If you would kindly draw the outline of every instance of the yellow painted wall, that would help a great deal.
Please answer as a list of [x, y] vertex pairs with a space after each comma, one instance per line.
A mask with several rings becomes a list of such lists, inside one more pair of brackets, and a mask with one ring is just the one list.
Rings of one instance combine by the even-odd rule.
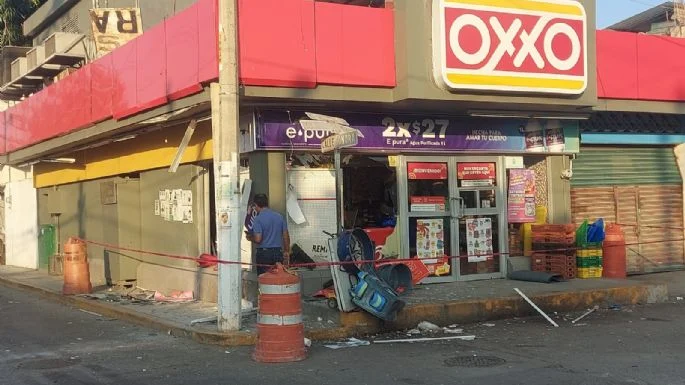
[[[64, 157], [73, 157], [77, 161], [73, 164], [38, 163], [34, 167], [34, 184], [36, 188], [59, 185], [158, 168], [167, 167], [171, 164], [185, 132], [186, 124], [166, 128], [131, 139], [81, 151]], [[212, 159], [211, 121], [205, 121], [198, 124], [191, 140], [183, 156], [181, 163], [189, 163]]]

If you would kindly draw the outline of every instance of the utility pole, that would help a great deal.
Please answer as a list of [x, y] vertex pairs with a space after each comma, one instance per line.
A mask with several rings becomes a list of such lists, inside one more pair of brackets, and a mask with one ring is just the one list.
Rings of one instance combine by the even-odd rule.
[[212, 127], [215, 193], [217, 247], [219, 260], [232, 263], [220, 263], [218, 269], [218, 327], [220, 331], [238, 331], [241, 325], [242, 283], [242, 273], [240, 247], [242, 224], [240, 213], [241, 192], [239, 177], [240, 160], [239, 147], [238, 52], [237, 29], [237, 0], [218, 0], [219, 21], [218, 26], [219, 82], [211, 84]]

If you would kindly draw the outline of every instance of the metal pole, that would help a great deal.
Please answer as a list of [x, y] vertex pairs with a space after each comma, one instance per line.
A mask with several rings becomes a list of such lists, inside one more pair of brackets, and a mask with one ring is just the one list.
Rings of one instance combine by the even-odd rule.
[[241, 325], [242, 281], [242, 269], [240, 263], [240, 241], [242, 226], [240, 214], [241, 191], [239, 177], [240, 160], [239, 155], [239, 138], [238, 63], [237, 18], [237, 0], [219, 0], [218, 46], [219, 44], [219, 83], [211, 85], [212, 122], [214, 158], [215, 198], [217, 233], [217, 247], [219, 260], [234, 262], [230, 264], [219, 264], [218, 275], [218, 328], [222, 331], [230, 331], [239, 330]]
[[337, 223], [338, 227], [337, 231], [344, 230], [344, 211], [343, 188], [343, 176], [341, 160], [341, 155], [340, 150], [335, 149], [334, 154], [335, 178], [336, 188], [336, 201], [338, 202], [337, 217]]

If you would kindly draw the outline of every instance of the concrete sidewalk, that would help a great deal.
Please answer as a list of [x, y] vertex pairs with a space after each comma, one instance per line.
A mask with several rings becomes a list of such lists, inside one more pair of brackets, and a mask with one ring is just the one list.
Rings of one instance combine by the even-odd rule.
[[[679, 295], [685, 292], [685, 271], [636, 277], [625, 280], [611, 280], [605, 279], [583, 280], [578, 279], [560, 283], [546, 284], [504, 280], [461, 282], [419, 286], [404, 298], [407, 304], [394, 323], [385, 323], [364, 312], [341, 313], [327, 308], [324, 301], [305, 298], [303, 316], [307, 337], [316, 340], [330, 340], [394, 330], [413, 328], [421, 321], [428, 321], [441, 325], [478, 322], [533, 315], [535, 311], [512, 290], [516, 287], [523, 291], [540, 307], [547, 312], [565, 312], [582, 310], [597, 305], [655, 303], [668, 301], [670, 286]], [[240, 332], [219, 333], [215, 324], [189, 324], [193, 320], [217, 315], [216, 304], [198, 302], [182, 303], [159, 303], [152, 301], [132, 301], [105, 287], [94, 289], [95, 297], [61, 295], [62, 277], [49, 275], [43, 271], [0, 266], [0, 284], [29, 290], [53, 300], [107, 317], [121, 319], [164, 331], [172, 335], [189, 337], [199, 342], [224, 345], [250, 345], [255, 343], [256, 315], [244, 317], [243, 328]]]

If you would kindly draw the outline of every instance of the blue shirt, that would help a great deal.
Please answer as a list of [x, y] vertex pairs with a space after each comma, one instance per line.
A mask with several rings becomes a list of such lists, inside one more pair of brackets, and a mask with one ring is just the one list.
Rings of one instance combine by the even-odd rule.
[[262, 234], [262, 241], [258, 244], [257, 248], [283, 248], [283, 234], [287, 229], [287, 224], [280, 214], [268, 208], [264, 208], [255, 218], [253, 225], [253, 234]]

